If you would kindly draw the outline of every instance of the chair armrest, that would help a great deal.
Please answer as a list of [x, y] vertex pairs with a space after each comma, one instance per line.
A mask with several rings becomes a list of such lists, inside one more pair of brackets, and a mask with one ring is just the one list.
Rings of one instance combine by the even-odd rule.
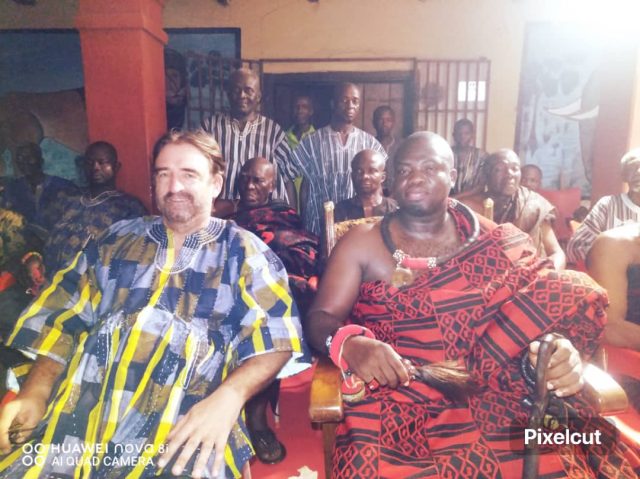
[[583, 376], [585, 383], [585, 393], [590, 402], [599, 414], [606, 415], [618, 414], [627, 410], [629, 404], [627, 396], [625, 392], [619, 384], [607, 373], [601, 369], [591, 364], [587, 364], [583, 371]]
[[309, 412], [311, 421], [316, 423], [337, 422], [341, 421], [343, 418], [342, 399], [340, 389], [340, 384], [341, 378], [339, 369], [326, 357], [322, 356], [318, 360], [313, 376], [311, 386]]

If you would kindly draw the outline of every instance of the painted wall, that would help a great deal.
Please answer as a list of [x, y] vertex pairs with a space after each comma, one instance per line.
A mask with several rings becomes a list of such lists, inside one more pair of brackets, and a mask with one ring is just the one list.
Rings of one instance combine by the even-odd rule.
[[[571, 21], [581, 15], [581, 9], [571, 8], [570, 0], [320, 0], [314, 3], [303, 0], [230, 0], [230, 6], [224, 8], [214, 0], [167, 0], [164, 9], [164, 26], [174, 28], [205, 27], [239, 27], [242, 31], [242, 54], [243, 58], [332, 57], [376, 57], [465, 58], [488, 57], [492, 63], [487, 146], [489, 150], [513, 145], [525, 23], [535, 21]], [[77, 0], [40, 1], [36, 7], [19, 6], [10, 0], [0, 0], [0, 28], [72, 28]]]
[[514, 138], [521, 58], [526, 21], [542, 21], [556, 17], [555, 1], [471, 0], [320, 0], [316, 3], [300, 0], [231, 0], [231, 5], [225, 8], [210, 0], [170, 0], [165, 7], [165, 25], [175, 27], [209, 26], [214, 21], [216, 26], [234, 26], [242, 28], [242, 55], [246, 58], [330, 57], [380, 57], [467, 58], [488, 57], [492, 63], [492, 77], [487, 145], [489, 150], [513, 145]]

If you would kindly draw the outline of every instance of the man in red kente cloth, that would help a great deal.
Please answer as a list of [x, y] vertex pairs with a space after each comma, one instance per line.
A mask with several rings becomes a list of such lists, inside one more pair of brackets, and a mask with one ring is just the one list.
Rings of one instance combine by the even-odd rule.
[[[535, 363], [539, 344], [536, 339], [549, 332], [558, 333], [548, 371], [548, 384], [560, 422], [557, 431], [601, 432], [602, 446], [541, 446], [539, 477], [638, 477], [640, 462], [635, 450], [615, 439], [615, 430], [592, 410], [579, 392], [582, 386], [580, 354], [589, 356], [596, 347], [605, 323], [605, 293], [586, 275], [570, 271], [553, 271], [550, 261], [537, 259], [529, 236], [509, 224], [498, 225], [475, 215], [467, 207], [447, 197], [456, 177], [451, 149], [442, 137], [425, 131], [411, 135], [397, 150], [393, 189], [400, 208], [378, 224], [358, 226], [347, 234], [333, 251], [305, 325], [309, 343], [364, 380], [368, 386], [362, 400], [345, 405], [345, 420], [338, 427], [334, 451], [332, 478], [443, 478], [513, 478], [522, 476], [524, 435], [530, 409], [523, 404], [532, 396], [531, 362]], [[416, 366], [456, 360], [480, 387], [466, 400], [452, 400], [429, 385], [411, 380], [411, 368], [406, 360]]]

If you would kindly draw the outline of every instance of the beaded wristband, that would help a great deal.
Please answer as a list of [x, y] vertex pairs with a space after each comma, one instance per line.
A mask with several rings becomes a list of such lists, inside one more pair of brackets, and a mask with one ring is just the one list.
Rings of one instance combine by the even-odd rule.
[[356, 336], [364, 336], [372, 339], [376, 338], [370, 330], [365, 327], [353, 324], [340, 327], [334, 334], [330, 344], [329, 356], [334, 364], [344, 371], [349, 369], [348, 365], [342, 357], [342, 351], [344, 343], [349, 337]]

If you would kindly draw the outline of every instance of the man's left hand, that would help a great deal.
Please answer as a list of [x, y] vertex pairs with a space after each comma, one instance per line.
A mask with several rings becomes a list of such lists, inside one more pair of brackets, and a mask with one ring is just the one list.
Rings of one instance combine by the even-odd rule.
[[[555, 392], [558, 397], [566, 397], [577, 393], [583, 388], [584, 382], [582, 376], [582, 362], [579, 353], [567, 338], [557, 338], [554, 342], [555, 350], [550, 360], [547, 372], [547, 388]], [[534, 368], [537, 363], [537, 358], [540, 342], [536, 340], [530, 344], [529, 353], [529, 358]]]
[[216, 478], [220, 470], [224, 465], [224, 453], [229, 435], [241, 412], [245, 399], [232, 387], [228, 387], [223, 384], [211, 395], [194, 405], [173, 427], [167, 438], [167, 448], [158, 462], [159, 467], [164, 467], [178, 451], [182, 447], [173, 467], [171, 473], [177, 476], [182, 473], [186, 464], [199, 447], [200, 451], [193, 468], [192, 477], [197, 478], [204, 477], [207, 464], [212, 451], [216, 453], [211, 474]]

